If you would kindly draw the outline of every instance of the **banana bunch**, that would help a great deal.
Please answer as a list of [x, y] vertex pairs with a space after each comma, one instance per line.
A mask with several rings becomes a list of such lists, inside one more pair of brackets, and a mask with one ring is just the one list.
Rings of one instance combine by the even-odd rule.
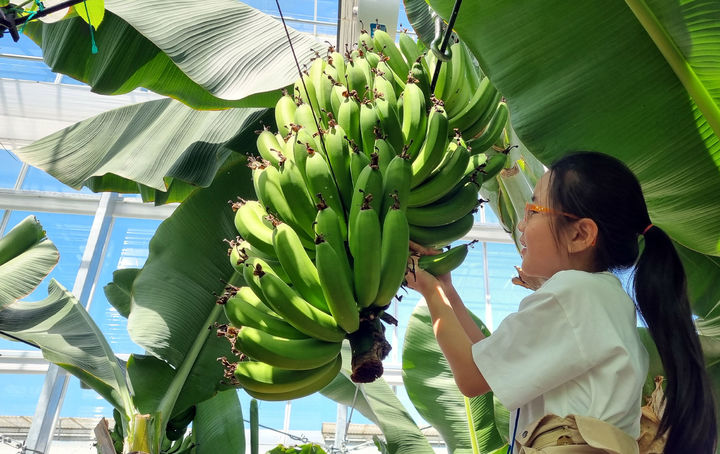
[[[403, 282], [407, 266], [409, 239], [428, 246], [444, 246], [464, 236], [473, 225], [473, 214], [479, 203], [478, 192], [483, 180], [500, 170], [497, 158], [481, 153], [498, 142], [508, 121], [507, 108], [494, 87], [478, 71], [463, 43], [452, 45], [453, 59], [446, 65], [434, 96], [429, 92], [431, 73], [437, 63], [406, 35], [400, 35], [400, 47], [384, 31], [376, 30], [373, 37], [363, 32], [357, 47], [342, 54], [330, 47], [327, 58], [316, 58], [294, 86], [292, 94], [285, 91], [275, 106], [276, 133], [267, 127], [258, 134], [257, 145], [259, 156], [248, 158], [257, 200], [240, 200], [233, 204], [238, 238], [230, 242], [229, 257], [246, 286], [230, 287], [220, 299], [232, 326], [233, 340], [243, 359], [232, 370], [233, 379], [253, 396], [264, 400], [284, 400], [303, 396], [323, 388], [337, 374], [341, 364], [340, 347], [344, 338], [350, 340], [354, 382], [371, 382], [382, 374], [382, 360], [389, 350], [381, 320], [392, 321], [384, 313]], [[446, 263], [462, 261], [464, 255], [453, 252]]]

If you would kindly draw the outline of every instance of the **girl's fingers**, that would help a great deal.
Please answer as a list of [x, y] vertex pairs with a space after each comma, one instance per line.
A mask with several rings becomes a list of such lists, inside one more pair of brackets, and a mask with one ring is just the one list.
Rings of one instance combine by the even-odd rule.
[[436, 255], [441, 253], [443, 251], [432, 248], [426, 247], [415, 242], [411, 241], [409, 242], [410, 246], [410, 250], [420, 255]]

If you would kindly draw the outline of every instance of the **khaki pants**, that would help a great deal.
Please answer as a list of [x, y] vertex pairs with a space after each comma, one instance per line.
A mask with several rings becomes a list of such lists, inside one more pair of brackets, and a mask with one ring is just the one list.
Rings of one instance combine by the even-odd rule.
[[516, 435], [516, 441], [520, 447], [519, 454], [638, 454], [638, 442], [618, 428], [608, 423], [594, 418], [576, 415], [571, 415], [564, 418], [554, 415], [546, 415], [523, 429]]

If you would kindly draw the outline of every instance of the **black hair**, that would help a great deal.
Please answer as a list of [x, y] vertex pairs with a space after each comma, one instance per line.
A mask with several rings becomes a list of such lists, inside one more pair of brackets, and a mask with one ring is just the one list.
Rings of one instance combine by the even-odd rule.
[[[548, 192], [549, 203], [555, 209], [593, 220], [599, 226], [595, 249], [595, 265], [599, 271], [628, 269], [634, 266], [633, 287], [636, 306], [656, 345], [666, 374], [665, 409], [659, 428], [659, 436], [667, 432], [668, 438], [665, 449], [667, 453], [687, 452], [714, 453], [717, 442], [717, 424], [712, 392], [690, 306], [684, 269], [671, 240], [664, 231], [651, 223], [640, 184], [630, 169], [616, 158], [597, 152], [574, 152], [563, 157], [551, 165]], [[564, 216], [556, 216], [552, 220], [560, 228], [574, 220]], [[640, 246], [639, 236], [644, 236], [644, 245]]]

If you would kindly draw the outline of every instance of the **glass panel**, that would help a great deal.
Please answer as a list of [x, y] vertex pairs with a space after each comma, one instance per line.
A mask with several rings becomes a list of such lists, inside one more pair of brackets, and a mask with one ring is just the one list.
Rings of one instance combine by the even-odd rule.
[[[32, 61], [7, 58], [0, 58], [0, 78], [27, 80], [45, 82], [53, 82], [56, 78], [55, 74], [51, 71], [43, 61]], [[8, 53], [18, 53], [17, 51], [11, 52]]]
[[71, 77], [66, 75], [63, 75], [60, 83], [62, 84], [75, 85], [86, 85], [86, 84]]
[[3, 39], [0, 43], [0, 53], [13, 54], [20, 55], [41, 56], [42, 52], [41, 48], [25, 35], [20, 34], [20, 40], [17, 42], [12, 41], [12, 39]]
[[10, 151], [0, 148], [0, 188], [14, 188], [19, 173], [23, 163]]
[[22, 189], [29, 190], [76, 193], [93, 194], [87, 187], [84, 187], [79, 191], [71, 187], [66, 185], [45, 172], [34, 167], [30, 167], [27, 176], [23, 182]]
[[513, 284], [511, 282], [512, 277], [516, 275], [514, 267], [521, 265], [521, 259], [514, 244], [487, 243], [490, 290], [494, 327], [497, 327], [503, 318], [509, 314], [516, 311], [521, 300], [532, 292], [526, 289]]
[[[52, 277], [69, 290], [72, 290], [86, 244], [93, 218], [92, 216], [49, 213], [41, 213], [36, 215], [46, 232], [48, 237], [56, 246], [60, 255], [59, 263], [37, 289], [27, 297], [24, 301], [38, 301], [47, 297], [47, 285]], [[30, 350], [34, 348], [21, 343], [0, 339], [0, 349], [13, 349]], [[8, 228], [12, 228], [29, 215], [34, 213], [22, 211], [13, 211], [9, 219]]]
[[131, 268], [142, 268], [148, 256], [148, 244], [161, 221], [155, 220], [149, 220], [117, 218], [114, 222], [110, 239], [90, 308], [90, 314], [94, 321], [101, 329], [115, 353], [142, 353], [143, 349], [130, 340], [127, 330], [127, 320], [118, 313], [116, 309], [109, 304], [102, 288], [113, 280], [113, 272], [118, 269]]
[[75, 376], [70, 376], [70, 380], [68, 384], [65, 396], [60, 413], [60, 417], [93, 418], [99, 418], [101, 417], [112, 418], [113, 408], [107, 401], [93, 390], [87, 388], [81, 387], [81, 383]]
[[[316, 393], [307, 397], [292, 401], [292, 405], [290, 423], [290, 430], [309, 431], [321, 431], [322, 427], [322, 423], [335, 423], [337, 415], [337, 403], [319, 393]], [[365, 423], [366, 420], [357, 411], [353, 413], [352, 423]]]
[[0, 414], [4, 416], [33, 416], [41, 391], [45, 378], [45, 374], [0, 374], [0, 389], [2, 389], [2, 404], [0, 407]]

